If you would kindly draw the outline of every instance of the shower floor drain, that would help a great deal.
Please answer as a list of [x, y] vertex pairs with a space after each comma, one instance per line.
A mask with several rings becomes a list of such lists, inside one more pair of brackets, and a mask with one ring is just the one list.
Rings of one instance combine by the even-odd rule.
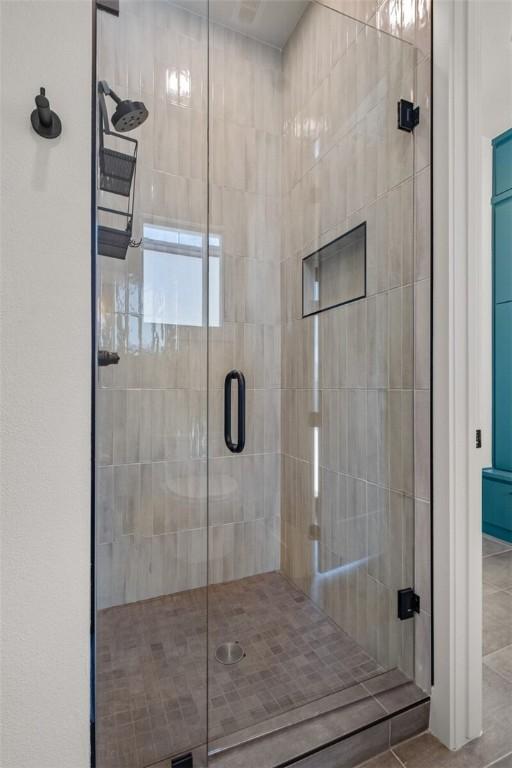
[[241, 645], [236, 641], [234, 642], [227, 642], [218, 646], [215, 653], [216, 660], [225, 665], [230, 665], [238, 663], [246, 655]]

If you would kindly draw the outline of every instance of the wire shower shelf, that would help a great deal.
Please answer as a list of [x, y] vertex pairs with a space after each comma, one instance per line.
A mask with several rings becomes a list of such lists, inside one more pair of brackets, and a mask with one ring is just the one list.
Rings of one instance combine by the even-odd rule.
[[100, 151], [100, 189], [112, 193], [124, 196], [129, 197], [136, 164], [136, 154], [131, 155], [108, 148], [104, 147]]
[[[100, 89], [99, 98], [100, 114], [101, 118], [99, 144], [99, 189], [105, 192], [127, 198], [125, 210], [98, 205], [98, 211], [106, 221], [100, 221], [97, 230], [97, 250], [99, 255], [125, 260], [128, 247], [137, 245], [132, 239], [133, 217], [135, 194], [135, 183], [138, 143], [136, 139], [109, 130], [107, 109], [103, 93]], [[123, 218], [123, 223], [116, 227], [119, 217]], [[126, 147], [127, 151], [120, 151], [120, 147]], [[114, 146], [106, 146], [106, 141]]]

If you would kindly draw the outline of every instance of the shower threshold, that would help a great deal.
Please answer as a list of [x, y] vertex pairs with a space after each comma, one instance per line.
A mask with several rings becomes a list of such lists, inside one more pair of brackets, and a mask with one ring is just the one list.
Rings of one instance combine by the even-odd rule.
[[[391, 670], [365, 683], [358, 684], [228, 737], [210, 743], [208, 765], [217, 768], [281, 768], [294, 765], [314, 768], [318, 765], [319, 753], [323, 755], [329, 750], [333, 751], [333, 765], [349, 768], [387, 749], [390, 745], [428, 729], [429, 698], [399, 670]], [[321, 766], [326, 768], [332, 763], [322, 761]]]
[[[210, 743], [207, 762], [205, 746], [193, 750], [194, 768], [272, 768], [319, 768], [333, 768], [341, 765], [345, 768], [352, 768], [402, 741], [427, 730], [430, 705], [428, 697], [397, 669], [380, 675], [369, 683], [359, 684], [253, 727]], [[143, 768], [170, 768], [170, 758]]]

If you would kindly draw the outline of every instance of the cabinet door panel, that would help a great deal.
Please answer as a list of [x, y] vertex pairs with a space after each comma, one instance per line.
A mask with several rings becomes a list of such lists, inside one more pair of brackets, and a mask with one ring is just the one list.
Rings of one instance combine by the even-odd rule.
[[498, 195], [512, 188], [512, 138], [509, 138], [495, 146], [495, 151], [494, 194]]
[[483, 519], [485, 524], [498, 528], [512, 531], [512, 483], [502, 482], [493, 478], [490, 478], [484, 474], [483, 481]]
[[495, 305], [495, 345], [494, 398], [494, 466], [498, 469], [512, 471], [512, 302]]
[[494, 240], [495, 262], [495, 301], [498, 303], [505, 301], [512, 301], [512, 197], [494, 205]]

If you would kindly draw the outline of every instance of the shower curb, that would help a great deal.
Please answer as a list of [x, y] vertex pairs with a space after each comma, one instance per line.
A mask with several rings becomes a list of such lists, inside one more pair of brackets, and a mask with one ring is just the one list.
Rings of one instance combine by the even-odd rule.
[[[275, 732], [261, 735], [244, 744], [228, 747], [224, 750], [210, 755], [208, 764], [216, 768], [276, 768], [338, 768], [351, 768], [403, 741], [426, 730], [428, 726], [430, 699], [426, 697], [390, 712], [381, 709], [382, 713], [376, 716], [371, 696], [312, 718], [307, 721], [286, 726]], [[358, 705], [369, 704], [372, 714], [365, 722], [360, 722], [365, 710], [358, 712]], [[333, 735], [343, 729], [343, 714], [354, 723], [344, 733]], [[359, 717], [359, 725], [354, 722]]]

